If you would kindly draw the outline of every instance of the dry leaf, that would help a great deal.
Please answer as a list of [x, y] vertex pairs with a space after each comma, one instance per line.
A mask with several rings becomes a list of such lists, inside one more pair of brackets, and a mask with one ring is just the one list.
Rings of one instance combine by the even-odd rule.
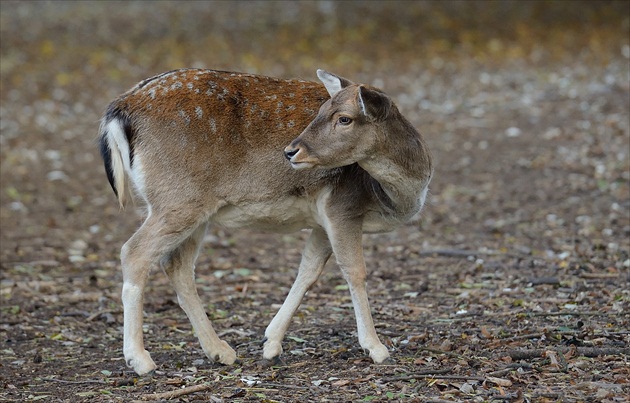
[[487, 381], [495, 384], [501, 386], [508, 387], [512, 385], [512, 383], [510, 380], [502, 378], [492, 377], [487, 377], [486, 379]]

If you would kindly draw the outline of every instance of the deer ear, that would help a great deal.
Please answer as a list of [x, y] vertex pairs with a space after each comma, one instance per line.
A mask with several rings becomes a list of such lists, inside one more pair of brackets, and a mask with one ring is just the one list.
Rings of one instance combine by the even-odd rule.
[[331, 97], [331, 98], [342, 89], [354, 83], [351, 82], [351, 81], [333, 74], [321, 69], [317, 69], [317, 75], [321, 82], [323, 83]]
[[369, 89], [363, 86], [359, 86], [358, 96], [358, 100], [362, 113], [369, 119], [379, 121], [385, 120], [388, 116], [391, 110], [392, 102], [390, 98], [385, 94], [379, 91]]

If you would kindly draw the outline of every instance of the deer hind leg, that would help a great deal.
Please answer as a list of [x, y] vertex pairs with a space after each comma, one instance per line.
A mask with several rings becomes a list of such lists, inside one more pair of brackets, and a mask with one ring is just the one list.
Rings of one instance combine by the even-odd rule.
[[168, 259], [193, 233], [199, 225], [200, 220], [193, 219], [189, 216], [179, 216], [173, 212], [163, 214], [151, 212], [138, 231], [126, 242], [122, 249], [121, 258], [123, 277], [122, 297], [124, 320], [124, 336], [123, 351], [127, 365], [132, 368], [140, 375], [146, 374], [154, 370], [156, 366], [149, 353], [144, 347], [143, 334], [143, 297], [150, 270], [153, 266]]
[[266, 359], [272, 359], [278, 357], [282, 352], [282, 340], [288, 328], [291, 319], [298, 308], [306, 292], [313, 285], [320, 275], [328, 258], [330, 257], [332, 250], [326, 234], [322, 229], [313, 229], [304, 250], [296, 279], [285, 301], [265, 331], [265, 341], [263, 351], [263, 357]]
[[206, 232], [207, 224], [203, 223], [182, 244], [159, 263], [169, 278], [177, 294], [178, 302], [188, 317], [207, 357], [218, 362], [229, 365], [234, 363], [236, 359], [236, 353], [227, 343], [219, 338], [206, 314], [196, 288], [194, 277], [194, 263], [198, 255], [201, 243]]
[[154, 370], [156, 366], [149, 353], [144, 347], [143, 334], [143, 301], [144, 291], [150, 270], [157, 261], [161, 247], [154, 236], [159, 230], [159, 220], [150, 214], [140, 228], [124, 245], [121, 252], [121, 259], [123, 278], [122, 297], [124, 321], [124, 336], [123, 351], [127, 365], [140, 375], [146, 374]]

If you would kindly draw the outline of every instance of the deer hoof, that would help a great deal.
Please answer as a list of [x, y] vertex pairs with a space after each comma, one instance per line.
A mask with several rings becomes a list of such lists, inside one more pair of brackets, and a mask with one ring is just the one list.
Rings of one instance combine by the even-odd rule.
[[139, 354], [135, 354], [130, 357], [126, 358], [126, 362], [128, 367], [132, 368], [140, 376], [149, 374], [153, 372], [157, 367], [150, 355], [145, 349]]
[[383, 363], [390, 358], [390, 355], [387, 349], [384, 345], [380, 344], [380, 345], [370, 350], [370, 356], [375, 363], [379, 364]]

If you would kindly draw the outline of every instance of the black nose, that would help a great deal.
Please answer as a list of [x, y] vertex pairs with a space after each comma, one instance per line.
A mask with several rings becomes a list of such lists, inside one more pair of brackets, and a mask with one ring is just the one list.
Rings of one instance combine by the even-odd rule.
[[299, 151], [299, 149], [285, 149], [284, 152], [286, 159], [291, 160], [292, 157], [296, 155]]

